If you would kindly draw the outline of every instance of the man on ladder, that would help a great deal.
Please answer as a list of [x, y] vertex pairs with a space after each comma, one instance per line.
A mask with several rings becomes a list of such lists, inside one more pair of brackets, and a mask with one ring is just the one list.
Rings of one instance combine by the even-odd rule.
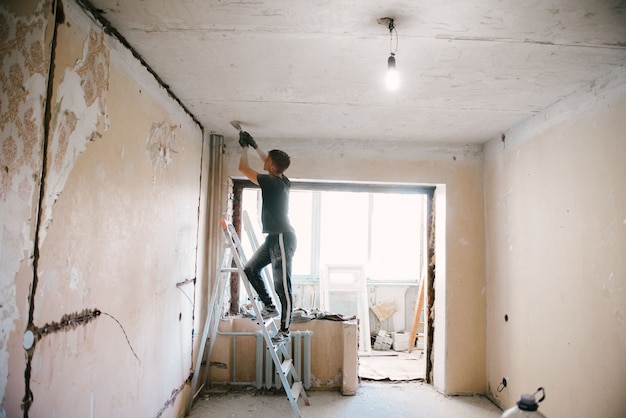
[[[272, 337], [272, 342], [277, 343], [288, 341], [293, 309], [292, 302], [291, 273], [292, 261], [297, 245], [296, 234], [288, 218], [289, 205], [290, 181], [283, 173], [290, 166], [290, 158], [285, 152], [278, 150], [271, 150], [267, 155], [259, 148], [250, 134], [241, 130], [239, 142], [242, 148], [242, 152], [239, 164], [239, 169], [248, 179], [261, 188], [262, 194], [262, 232], [267, 234], [264, 242], [257, 250], [245, 266], [245, 274], [264, 305], [261, 314], [264, 319], [278, 316], [278, 312], [267, 290], [260, 274], [262, 269], [271, 263], [275, 290], [279, 298], [281, 306], [280, 330]], [[248, 159], [248, 150], [250, 146], [255, 149], [258, 155], [264, 163], [264, 169], [269, 174], [261, 174], [250, 167]]]

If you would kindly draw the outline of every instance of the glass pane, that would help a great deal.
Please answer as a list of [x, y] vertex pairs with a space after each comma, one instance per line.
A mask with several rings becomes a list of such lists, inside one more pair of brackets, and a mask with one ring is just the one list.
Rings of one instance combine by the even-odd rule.
[[[247, 188], [243, 190], [242, 197], [242, 211], [246, 213], [250, 220], [258, 245], [259, 245], [263, 242], [264, 238], [261, 227], [260, 206], [261, 193], [259, 189]], [[244, 229], [245, 225], [242, 217], [242, 234], [241, 241], [244, 249], [244, 253], [248, 259], [252, 256], [253, 252], [252, 246], [249, 239], [248, 231]], [[246, 216], [243, 213], [242, 216]]]
[[417, 281], [419, 277], [422, 239], [425, 200], [424, 195], [396, 194], [374, 194], [372, 216], [371, 263], [368, 271], [370, 279], [379, 280], [406, 280]]
[[292, 276], [307, 276], [311, 275], [312, 237], [312, 230], [313, 226], [312, 221], [312, 192], [308, 191], [291, 191], [290, 196], [290, 211], [289, 215], [291, 223], [296, 232], [298, 246], [292, 262]]
[[320, 262], [322, 266], [332, 264], [348, 264], [365, 265], [367, 259], [368, 237], [368, 193], [338, 192], [324, 192], [321, 198], [320, 255]]

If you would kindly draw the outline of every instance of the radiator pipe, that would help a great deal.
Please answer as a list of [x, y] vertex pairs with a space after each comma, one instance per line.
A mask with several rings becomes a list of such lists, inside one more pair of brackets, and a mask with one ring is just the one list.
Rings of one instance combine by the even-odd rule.
[[[263, 336], [260, 331], [246, 332], [229, 332], [217, 331], [217, 335], [229, 336], [233, 337], [233, 367], [232, 380], [229, 384], [238, 385], [249, 385], [254, 383], [257, 389], [260, 389], [262, 385], [262, 377], [263, 359], [262, 355], [263, 351]], [[256, 378], [255, 382], [236, 382], [236, 375], [237, 357], [236, 354], [236, 340], [238, 336], [252, 336], [256, 337]]]
[[303, 383], [304, 388], [307, 390], [311, 387], [311, 347], [310, 340], [313, 334], [313, 331], [308, 331], [303, 335], [304, 341], [304, 350], [303, 348], [304, 360], [302, 374], [301, 378]]

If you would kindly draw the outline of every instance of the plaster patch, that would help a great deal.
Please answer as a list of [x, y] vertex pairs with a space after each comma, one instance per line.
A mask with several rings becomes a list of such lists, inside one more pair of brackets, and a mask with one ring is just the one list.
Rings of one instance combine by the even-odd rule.
[[[88, 35], [83, 47], [83, 56], [72, 68], [66, 67], [58, 87], [57, 98], [53, 114], [53, 131], [49, 146], [51, 164], [49, 174], [47, 172], [45, 204], [43, 227], [40, 232], [43, 242], [46, 230], [52, 218], [52, 207], [61, 193], [76, 161], [86, 149], [88, 143], [99, 137], [98, 126], [106, 117], [106, 97], [109, 81], [109, 53], [104, 41], [104, 34], [92, 30]], [[103, 127], [108, 128], [106, 122]]]
[[78, 286], [78, 284], [81, 280], [81, 276], [80, 272], [77, 267], [72, 267], [70, 273], [70, 277], [69, 288], [72, 290], [77, 290]]
[[154, 122], [146, 141], [146, 148], [154, 171], [153, 182], [156, 182], [156, 172], [159, 168], [161, 170], [166, 170], [168, 165], [171, 163], [173, 154], [174, 153], [173, 146], [175, 139], [175, 132], [176, 126], [170, 125], [165, 122], [158, 123]]

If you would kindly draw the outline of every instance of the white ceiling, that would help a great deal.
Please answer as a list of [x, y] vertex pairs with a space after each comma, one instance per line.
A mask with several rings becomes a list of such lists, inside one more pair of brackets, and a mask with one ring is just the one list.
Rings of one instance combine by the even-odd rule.
[[[423, 0], [419, 1], [323, 0], [123, 0], [88, 0], [128, 42], [206, 129], [234, 138], [237, 133], [228, 123], [235, 118], [255, 137], [300, 141], [359, 139], [370, 141], [392, 140], [458, 144], [482, 143], [573, 93], [590, 88], [601, 76], [626, 67], [626, 0]], [[389, 28], [376, 22], [380, 17], [394, 17], [398, 38], [396, 57], [402, 84], [397, 92], [389, 92], [383, 82], [391, 47]]]

